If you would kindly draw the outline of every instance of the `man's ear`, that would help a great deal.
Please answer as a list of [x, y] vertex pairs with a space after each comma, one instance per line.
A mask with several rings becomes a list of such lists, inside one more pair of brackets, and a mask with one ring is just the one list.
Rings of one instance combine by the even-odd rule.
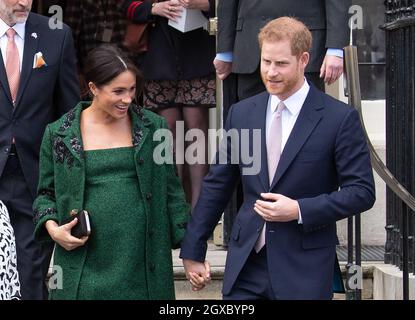
[[310, 58], [310, 54], [307, 52], [303, 52], [300, 57], [299, 62], [300, 60], [300, 63], [304, 69], [305, 69], [309, 62]]

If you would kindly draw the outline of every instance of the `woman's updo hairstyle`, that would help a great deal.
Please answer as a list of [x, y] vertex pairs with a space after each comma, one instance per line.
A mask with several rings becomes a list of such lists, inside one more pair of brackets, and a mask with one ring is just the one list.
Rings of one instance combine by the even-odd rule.
[[102, 45], [90, 51], [84, 64], [84, 76], [87, 83], [93, 82], [98, 88], [109, 83], [110, 82], [124, 71], [130, 71], [136, 75], [136, 87], [137, 85], [136, 95], [139, 96], [142, 90], [144, 79], [142, 74], [130, 59], [118, 48], [112, 45]]

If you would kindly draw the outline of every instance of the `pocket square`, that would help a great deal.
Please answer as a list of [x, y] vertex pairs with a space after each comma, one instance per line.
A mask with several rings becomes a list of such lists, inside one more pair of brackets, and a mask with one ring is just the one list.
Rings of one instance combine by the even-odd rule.
[[39, 52], [35, 54], [34, 58], [33, 69], [35, 69], [45, 67], [47, 66], [47, 64], [43, 56], [42, 52]]

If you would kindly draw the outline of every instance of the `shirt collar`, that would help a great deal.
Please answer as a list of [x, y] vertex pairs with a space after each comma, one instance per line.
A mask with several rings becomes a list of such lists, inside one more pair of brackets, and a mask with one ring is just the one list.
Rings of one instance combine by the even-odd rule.
[[[292, 114], [290, 115], [295, 115], [299, 113], [304, 102], [308, 94], [310, 87], [306, 79], [304, 77], [304, 82], [301, 88], [292, 95], [285, 100], [283, 101], [285, 105], [287, 110]], [[278, 105], [281, 100], [276, 96], [272, 94], [271, 99], [271, 113], [273, 114], [276, 110]]]
[[[23, 40], [24, 40], [25, 36], [25, 28], [26, 22], [22, 22], [24, 23], [17, 23], [12, 27], [16, 32], [19, 37]], [[11, 26], [7, 25], [0, 17], [0, 37], [3, 37], [7, 31], [10, 27]]]

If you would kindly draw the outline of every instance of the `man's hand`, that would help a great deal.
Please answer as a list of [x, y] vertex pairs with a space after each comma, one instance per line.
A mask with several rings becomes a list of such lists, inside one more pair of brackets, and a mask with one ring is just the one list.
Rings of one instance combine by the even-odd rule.
[[219, 79], [221, 80], [225, 80], [231, 72], [232, 70], [232, 62], [227, 62], [216, 59], [214, 59], [213, 63], [216, 70], [216, 73]]
[[205, 286], [210, 280], [210, 266], [207, 260], [204, 263], [192, 260], [187, 259], [183, 259], [183, 265], [186, 273], [186, 277], [190, 282], [192, 286], [192, 291], [197, 291], [202, 290]]
[[340, 77], [343, 72], [343, 58], [331, 55], [326, 55], [323, 61], [320, 71], [320, 78], [324, 78], [324, 82], [328, 84], [329, 85], [333, 83]]
[[68, 251], [74, 250], [76, 248], [84, 245], [88, 239], [88, 237], [83, 237], [80, 239], [75, 237], [71, 235], [71, 230], [78, 222], [77, 217], [70, 222], [59, 227], [56, 222], [52, 220], [48, 220], [45, 225], [46, 228], [52, 239], [62, 247]]
[[298, 220], [299, 214], [299, 207], [298, 202], [280, 194], [270, 193], [261, 193], [261, 197], [266, 200], [257, 200], [254, 206], [254, 210], [266, 221], [273, 222], [287, 222], [295, 220]]

